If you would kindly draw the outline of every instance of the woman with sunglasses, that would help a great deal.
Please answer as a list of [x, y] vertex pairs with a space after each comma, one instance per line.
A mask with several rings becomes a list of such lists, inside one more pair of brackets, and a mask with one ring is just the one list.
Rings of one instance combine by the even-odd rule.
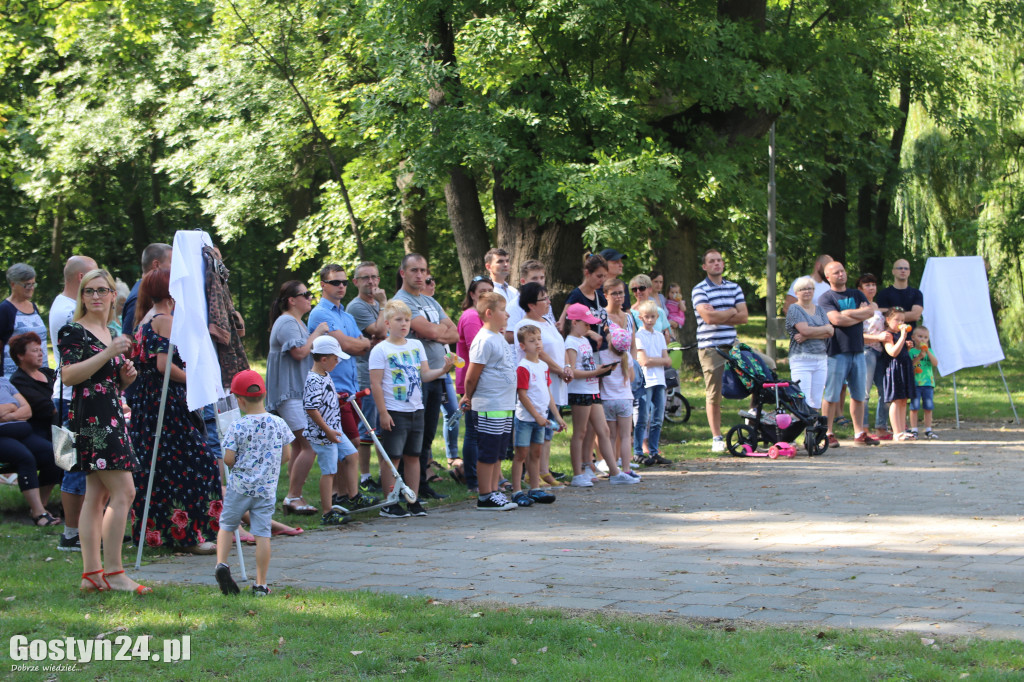
[[[655, 292], [653, 283], [649, 275], [641, 274], [631, 279], [629, 283], [630, 291], [637, 301], [631, 308], [631, 313], [634, 319], [636, 329], [642, 329], [643, 325], [635, 311], [639, 303], [648, 300], [653, 300], [658, 306], [658, 299], [654, 297]], [[667, 344], [672, 341], [670, 334], [671, 326], [664, 307], [659, 305], [658, 310], [658, 319], [655, 325], [655, 331], [664, 333]]]
[[133, 507], [134, 514], [132, 536], [136, 543], [143, 542], [149, 547], [167, 547], [197, 554], [214, 554], [222, 495], [217, 461], [207, 447], [205, 432], [198, 427], [202, 420], [188, 409], [186, 398], [186, 369], [179, 355], [174, 355], [170, 370], [170, 381], [163, 405], [164, 413], [146, 528], [141, 527], [149, 482], [149, 466], [156, 434], [168, 357], [175, 302], [169, 293], [170, 272], [167, 268], [148, 271], [141, 281], [136, 308], [136, 320], [146, 319], [137, 328], [135, 354], [138, 376], [129, 404], [133, 412], [128, 434], [144, 467], [134, 475], [136, 491]]
[[107, 271], [98, 269], [87, 272], [81, 280], [73, 320], [58, 331], [62, 382], [73, 387], [68, 419], [71, 430], [77, 434], [76, 445], [78, 461], [73, 470], [87, 472], [85, 498], [79, 523], [83, 568], [81, 587], [83, 591], [129, 591], [141, 595], [153, 591], [128, 578], [122, 566], [122, 543], [127, 520], [136, 492], [133, 474], [141, 468], [129, 436], [120, 402], [121, 391], [136, 380], [137, 372], [131, 360], [125, 358], [133, 345], [127, 335], [112, 337], [108, 327], [115, 314], [116, 284]]
[[0, 364], [0, 376], [10, 377], [18, 368], [10, 354], [8, 345], [11, 337], [27, 332], [34, 332], [40, 336], [44, 358], [43, 367], [49, 367], [47, 355], [47, 326], [32, 298], [36, 287], [36, 271], [30, 266], [23, 263], [15, 263], [7, 269], [6, 274], [11, 290], [11, 295], [0, 303], [0, 353], [2, 353], [2, 364]]
[[310, 354], [314, 340], [328, 331], [328, 322], [322, 322], [311, 333], [302, 319], [312, 310], [312, 295], [305, 284], [295, 279], [283, 283], [270, 312], [271, 331], [270, 348], [267, 360], [267, 408], [283, 418], [295, 437], [291, 450], [291, 459], [289, 465], [289, 491], [283, 505], [284, 512], [306, 515], [316, 514], [319, 510], [302, 499], [302, 488], [315, 460], [315, 451], [302, 434], [307, 424], [302, 397], [306, 376], [314, 363]]

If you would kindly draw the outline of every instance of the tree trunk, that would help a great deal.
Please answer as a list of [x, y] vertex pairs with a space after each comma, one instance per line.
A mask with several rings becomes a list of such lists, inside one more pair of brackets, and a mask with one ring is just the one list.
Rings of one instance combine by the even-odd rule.
[[497, 245], [509, 251], [514, 274], [523, 261], [533, 258], [539, 260], [546, 265], [546, 283], [556, 317], [570, 291], [582, 282], [583, 224], [554, 221], [541, 224], [532, 216], [519, 215], [517, 205], [519, 193], [502, 185], [502, 172], [495, 170], [493, 197], [496, 219]]
[[884, 271], [886, 256], [888, 252], [887, 245], [893, 202], [899, 180], [902, 149], [908, 121], [911, 96], [910, 82], [908, 76], [902, 76], [900, 86], [898, 109], [900, 113], [900, 118], [894, 127], [890, 141], [888, 157], [875, 209], [871, 240], [862, 247], [862, 263], [880, 273]]
[[[665, 240], [663, 247], [657, 252], [657, 266], [663, 273], [665, 285], [663, 290], [667, 292], [670, 283], [679, 283], [686, 308], [686, 320], [680, 340], [685, 345], [696, 342], [696, 316], [692, 309], [690, 294], [694, 286], [704, 279], [705, 275], [700, 266], [700, 259], [703, 249], [699, 242], [698, 225], [695, 219], [676, 213], [665, 218], [671, 222], [669, 229], [670, 238]], [[684, 353], [683, 362], [690, 367], [700, 367], [696, 349]]]
[[449, 172], [449, 180], [444, 189], [448, 216], [454, 237], [464, 285], [467, 289], [474, 276], [483, 272], [485, 255], [490, 247], [490, 241], [480, 202], [475, 179], [461, 167], [454, 167]]
[[122, 164], [117, 168], [116, 175], [121, 188], [123, 209], [131, 226], [132, 240], [137, 255], [141, 257], [142, 251], [151, 241], [147, 218], [141, 198], [142, 190], [138, 172], [138, 165], [135, 161]]
[[400, 220], [402, 226], [404, 247], [406, 253], [417, 253], [423, 256], [429, 263], [430, 251], [429, 228], [425, 205], [426, 199], [424, 189], [413, 184], [412, 174], [403, 173], [398, 176], [396, 183], [399, 190], [401, 199]]
[[[835, 168], [825, 182], [825, 187], [829, 194], [823, 199], [821, 211], [821, 253], [831, 255], [836, 261], [846, 262], [847, 240], [847, 216], [849, 209], [847, 194], [847, 176], [845, 171], [839, 168]], [[840, 160], [832, 156], [827, 156], [826, 161], [830, 164], [837, 164]]]
[[50, 259], [51, 265], [55, 270], [62, 270], [64, 264], [62, 255], [63, 247], [63, 232], [65, 216], [65, 206], [63, 200], [58, 197], [58, 202], [53, 211], [53, 218], [51, 226], [51, 240]]

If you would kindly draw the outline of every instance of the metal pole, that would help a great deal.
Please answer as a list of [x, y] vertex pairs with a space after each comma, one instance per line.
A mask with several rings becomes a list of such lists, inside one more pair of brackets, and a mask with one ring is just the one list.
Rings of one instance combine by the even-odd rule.
[[135, 570], [139, 570], [141, 566], [142, 551], [145, 544], [146, 529], [154, 479], [154, 475], [165, 412], [166, 400], [168, 392], [175, 348], [174, 343], [169, 343], [167, 355], [167, 360], [158, 413], [158, 417], [154, 439], [144, 510], [140, 528]]
[[956, 371], [952, 375], [953, 388], [954, 394], [955, 417], [956, 419], [956, 428], [960, 429], [960, 424], [957, 393], [956, 378]]
[[776, 358], [776, 318], [777, 314], [776, 289], [776, 274], [777, 270], [776, 249], [776, 191], [775, 168], [776, 153], [775, 138], [775, 123], [772, 123], [769, 133], [769, 171], [767, 224], [768, 222], [766, 277], [766, 355], [774, 361]]
[[1015, 423], [1020, 425], [1020, 420], [1018, 417], [1012, 397], [1011, 393], [1009, 389], [1004, 375], [1001, 366], [1001, 362], [996, 362], [999, 369], [1000, 375], [1002, 379], [1014, 416]]

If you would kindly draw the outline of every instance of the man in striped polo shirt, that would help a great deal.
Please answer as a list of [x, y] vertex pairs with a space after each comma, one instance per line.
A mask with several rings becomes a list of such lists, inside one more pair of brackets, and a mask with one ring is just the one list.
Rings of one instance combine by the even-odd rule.
[[721, 253], [715, 249], [710, 249], [704, 253], [702, 268], [708, 276], [691, 290], [692, 308], [698, 314], [697, 323], [698, 352], [706, 387], [706, 409], [708, 422], [713, 436], [712, 453], [726, 452], [726, 446], [721, 430], [722, 381], [725, 359], [716, 352], [716, 348], [729, 349], [737, 340], [736, 325], [746, 323], [749, 316], [743, 294], [738, 285], [723, 278], [724, 260]]

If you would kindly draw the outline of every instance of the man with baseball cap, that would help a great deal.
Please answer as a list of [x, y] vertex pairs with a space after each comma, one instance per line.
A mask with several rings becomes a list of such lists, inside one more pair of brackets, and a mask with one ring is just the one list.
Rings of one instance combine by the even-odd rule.
[[[622, 274], [624, 270], [624, 261], [627, 257], [619, 251], [613, 248], [606, 248], [598, 253], [607, 261], [608, 279], [617, 278], [622, 280]], [[631, 302], [630, 295], [627, 289], [621, 309], [626, 311], [630, 311]], [[598, 291], [604, 296], [603, 285]]]

